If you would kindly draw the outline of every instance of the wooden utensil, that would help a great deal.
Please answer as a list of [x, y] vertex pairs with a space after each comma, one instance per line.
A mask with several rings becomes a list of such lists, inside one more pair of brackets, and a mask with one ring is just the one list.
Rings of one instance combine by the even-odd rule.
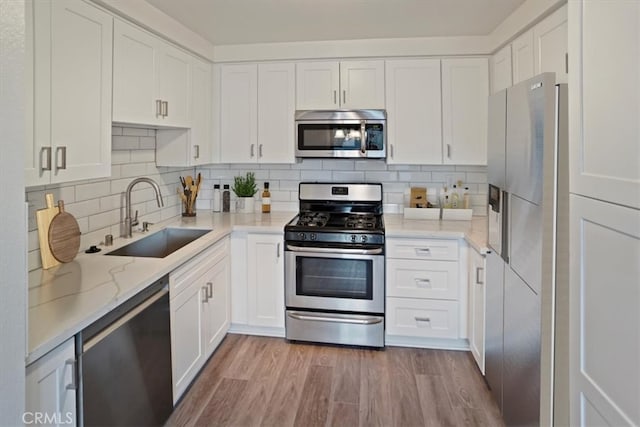
[[49, 231], [50, 225], [55, 216], [59, 213], [58, 207], [54, 206], [53, 200], [53, 194], [45, 194], [46, 208], [36, 211], [36, 218], [38, 229], [38, 234], [42, 265], [43, 270], [59, 265], [61, 263], [52, 255], [49, 245]]
[[48, 234], [49, 242], [49, 247], [54, 257], [61, 262], [69, 262], [73, 260], [77, 254], [80, 246], [80, 239], [81, 233], [76, 219], [70, 214], [64, 211], [64, 202], [59, 199], [58, 204], [59, 212], [52, 221], [50, 225]]

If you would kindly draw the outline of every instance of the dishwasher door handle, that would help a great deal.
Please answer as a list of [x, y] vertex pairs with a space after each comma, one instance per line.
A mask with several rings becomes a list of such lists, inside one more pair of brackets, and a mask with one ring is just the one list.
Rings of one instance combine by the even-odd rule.
[[131, 310], [90, 339], [83, 344], [82, 353], [86, 352], [101, 341], [118, 328], [132, 319], [151, 305], [170, 292], [167, 284], [166, 286], [156, 293], [152, 295], [143, 302]]

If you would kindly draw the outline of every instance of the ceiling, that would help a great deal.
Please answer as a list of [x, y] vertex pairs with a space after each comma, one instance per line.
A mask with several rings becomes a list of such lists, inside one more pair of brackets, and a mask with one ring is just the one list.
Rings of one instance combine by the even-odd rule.
[[475, 36], [488, 34], [526, 0], [179, 0], [145, 0], [149, 3], [216, 45], [304, 41], [450, 36]]

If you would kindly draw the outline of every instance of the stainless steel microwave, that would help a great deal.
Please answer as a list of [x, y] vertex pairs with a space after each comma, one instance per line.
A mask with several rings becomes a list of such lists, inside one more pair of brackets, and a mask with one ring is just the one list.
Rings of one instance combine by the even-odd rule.
[[296, 112], [295, 118], [296, 134], [296, 146], [295, 153], [296, 157], [330, 158], [365, 158], [382, 159], [386, 158], [386, 110], [306, 110]]

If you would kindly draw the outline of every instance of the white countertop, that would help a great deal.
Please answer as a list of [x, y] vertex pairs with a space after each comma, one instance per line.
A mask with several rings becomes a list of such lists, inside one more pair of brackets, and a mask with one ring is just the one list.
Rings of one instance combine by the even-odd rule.
[[[152, 283], [191, 259], [195, 255], [234, 231], [244, 231], [258, 233], [282, 233], [284, 225], [295, 216], [296, 212], [273, 212], [269, 214], [215, 214], [207, 212], [199, 212], [195, 218], [179, 218], [155, 225], [149, 233], [136, 232], [131, 239], [116, 238], [113, 245], [95, 254], [79, 254], [74, 261], [46, 270], [38, 269], [29, 273], [28, 344], [27, 364], [32, 363]], [[470, 221], [407, 220], [400, 214], [384, 214], [385, 234], [389, 237], [437, 238], [466, 239], [471, 246], [482, 253], [486, 253], [486, 218], [478, 217]], [[167, 226], [212, 229], [209, 233], [162, 259], [137, 257], [104, 256], [105, 253], [144, 237]]]

